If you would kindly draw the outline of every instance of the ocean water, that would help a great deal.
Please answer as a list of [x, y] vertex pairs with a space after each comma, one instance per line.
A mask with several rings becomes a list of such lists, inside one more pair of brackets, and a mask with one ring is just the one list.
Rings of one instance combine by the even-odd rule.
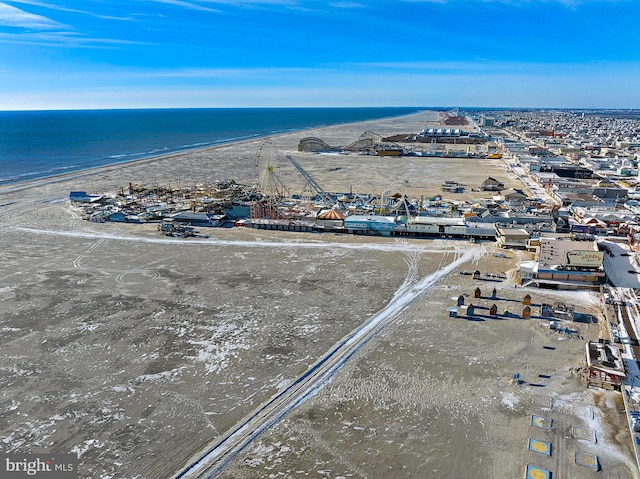
[[418, 108], [261, 108], [257, 109], [159, 109], [125, 110], [39, 111], [0, 111], [0, 185], [48, 177], [89, 168], [120, 163], [168, 153], [318, 126], [345, 123], [403, 115], [419, 111]]

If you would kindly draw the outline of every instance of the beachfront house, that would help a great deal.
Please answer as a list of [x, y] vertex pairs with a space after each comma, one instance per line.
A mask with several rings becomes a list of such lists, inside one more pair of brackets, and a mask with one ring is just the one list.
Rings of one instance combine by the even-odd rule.
[[500, 191], [503, 189], [504, 185], [503, 183], [499, 181], [492, 177], [488, 177], [482, 184], [481, 186], [482, 190], [487, 191]]
[[501, 196], [505, 201], [511, 204], [519, 204], [528, 200], [527, 195], [523, 191], [519, 189], [510, 188], [501, 192]]
[[527, 243], [531, 236], [527, 230], [522, 228], [496, 227], [496, 241], [498, 247], [502, 248], [527, 249]]

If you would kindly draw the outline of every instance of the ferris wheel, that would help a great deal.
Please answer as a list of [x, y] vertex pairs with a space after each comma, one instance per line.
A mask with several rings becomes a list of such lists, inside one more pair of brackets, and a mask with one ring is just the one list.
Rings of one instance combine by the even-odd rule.
[[281, 159], [279, 151], [275, 142], [271, 139], [266, 139], [260, 144], [256, 154], [256, 178], [257, 186], [260, 192], [271, 197], [283, 198], [289, 196], [289, 191], [280, 178]]

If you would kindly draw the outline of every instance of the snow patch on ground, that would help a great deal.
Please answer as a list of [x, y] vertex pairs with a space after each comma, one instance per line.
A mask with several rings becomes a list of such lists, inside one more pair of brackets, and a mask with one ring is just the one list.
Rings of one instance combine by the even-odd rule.
[[93, 323], [81, 322], [79, 326], [77, 328], [78, 331], [83, 332], [92, 332], [96, 330], [101, 327], [104, 323]]
[[[569, 413], [572, 413], [581, 419], [582, 424], [575, 424], [574, 426], [584, 427], [594, 431], [597, 446], [593, 452], [599, 455], [603, 455], [626, 463], [631, 467], [636, 467], [634, 462], [630, 461], [629, 458], [608, 441], [605, 440], [605, 430], [603, 413], [601, 409], [594, 405], [593, 398], [587, 390], [586, 392], [554, 397], [554, 407], [565, 410]], [[588, 447], [594, 445], [590, 441], [578, 440], [582, 445]], [[607, 401], [607, 406], [612, 406], [617, 409], [615, 405]]]
[[85, 441], [82, 445], [76, 445], [71, 449], [71, 453], [75, 453], [79, 458], [84, 454], [91, 448], [100, 448], [104, 447], [104, 444], [98, 440], [94, 439], [90, 439]]
[[515, 410], [515, 406], [520, 402], [520, 400], [515, 394], [507, 392], [501, 391], [500, 394], [502, 398], [501, 399], [501, 404], [507, 407], [512, 410]]
[[283, 379], [276, 385], [276, 389], [279, 391], [282, 391], [292, 383], [292, 380], [290, 379]]
[[204, 362], [206, 367], [207, 371], [211, 373], [220, 371], [229, 367], [232, 358], [239, 358], [238, 350], [250, 350], [250, 344], [237, 343], [232, 340], [220, 342], [213, 340], [211, 341], [190, 341], [190, 343], [197, 346], [202, 346], [195, 357], [196, 361]]
[[0, 299], [5, 300], [14, 299], [15, 297], [15, 289], [17, 289], [13, 286], [8, 286], [0, 288]]
[[179, 375], [180, 371], [184, 369], [184, 367], [180, 367], [172, 370], [160, 372], [161, 373], [149, 374], [141, 375], [136, 378], [136, 380], [141, 382], [145, 382], [149, 381], [154, 382], [165, 380], [171, 380]]

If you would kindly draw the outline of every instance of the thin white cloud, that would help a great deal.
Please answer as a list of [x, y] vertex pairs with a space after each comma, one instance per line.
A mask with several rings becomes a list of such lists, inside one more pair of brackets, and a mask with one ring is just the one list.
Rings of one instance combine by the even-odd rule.
[[103, 15], [96, 12], [81, 10], [63, 6], [35, 0], [11, 0], [11, 3], [15, 3], [36, 6], [53, 10], [58, 11], [82, 14], [102, 19], [128, 21], [135, 20], [131, 17], [127, 16], [117, 16]]
[[[379, 3], [375, 0], [369, 4], [364, 2], [348, 0], [336, 0], [328, 2], [317, 0], [198, 0], [202, 3], [230, 6], [234, 7], [255, 8], [281, 7], [302, 12], [314, 12], [325, 11], [328, 7], [342, 9], [363, 9], [374, 4]], [[403, 0], [391, 0], [383, 3], [391, 4]]]
[[342, 2], [330, 2], [328, 5], [336, 8], [347, 9], [361, 8], [365, 8], [365, 5], [361, 4], [361, 3], [345, 1], [340, 1]]
[[152, 2], [186, 8], [190, 10], [203, 11], [213, 13], [221, 13], [220, 10], [215, 9], [201, 5], [197, 3], [180, 0], [151, 0]]
[[9, 44], [30, 45], [34, 45], [56, 47], [67, 47], [72, 46], [76, 48], [114, 48], [119, 45], [141, 45], [146, 43], [141, 42], [104, 38], [92, 37], [88, 37], [72, 31], [42, 31], [26, 34], [16, 34], [0, 32], [0, 43]]
[[386, 81], [353, 89], [353, 82], [362, 83], [360, 78], [331, 85], [294, 86], [241, 86], [196, 88], [180, 86], [170, 87], [154, 84], [135, 87], [99, 87], [83, 84], [30, 92], [0, 90], [0, 103], [4, 109], [44, 109], [198, 107], [366, 106], [442, 105], [508, 107], [552, 107], [627, 108], [640, 104], [640, 96], [636, 94], [622, 98], [615, 93], [625, 86], [626, 79], [609, 75], [588, 77], [589, 84], [607, 84], [606, 92], [594, 98], [589, 88], [576, 89], [574, 75], [565, 75], [560, 77], [542, 78], [514, 77], [507, 83], [500, 83], [497, 77], [459, 77], [390, 78]]
[[372, 68], [388, 70], [423, 70], [427, 71], [440, 70], [453, 70], [462, 71], [472, 69], [478, 69], [495, 68], [503, 64], [486, 60], [478, 60], [476, 61], [424, 61], [402, 62], [367, 62], [355, 63], [349, 64], [355, 68]]
[[136, 72], [136, 75], [147, 77], [164, 78], [239, 78], [273, 76], [278, 77], [285, 74], [310, 73], [318, 71], [318, 68], [276, 67], [252, 67], [250, 68], [217, 68], [164, 70], [158, 71], [148, 70]]
[[[455, 5], [484, 4], [500, 4], [514, 6], [552, 4], [559, 4], [569, 7], [575, 7], [586, 4], [609, 4], [629, 2], [636, 0], [390, 0], [385, 2], [375, 1], [368, 3], [346, 0], [339, 0], [328, 2], [317, 0], [195, 0], [191, 1], [179, 0], [146, 0], [151, 2], [167, 4], [197, 10], [206, 10], [210, 8], [203, 5], [213, 5], [237, 7], [286, 7], [302, 11], [314, 12], [327, 6], [332, 8], [349, 9], [365, 8], [376, 5], [386, 4], [390, 6], [395, 3], [425, 3], [446, 5], [447, 4]], [[25, 2], [30, 0], [20, 0]]]
[[637, 0], [397, 0], [406, 3], [421, 3], [444, 4], [458, 4], [463, 3], [467, 5], [471, 3], [482, 4], [502, 4], [516, 6], [529, 5], [560, 4], [569, 7], [575, 7], [587, 4], [606, 4], [629, 3]]
[[[612, 71], [626, 71], [628, 75], [636, 76], [640, 71], [640, 66], [626, 62], [594, 62], [585, 64], [553, 63], [502, 62], [486, 60], [464, 62], [369, 63], [352, 63], [306, 67], [261, 67], [239, 68], [195, 68], [165, 69], [110, 67], [107, 71], [101, 68], [85, 69], [81, 71], [58, 71], [59, 77], [71, 83], [76, 79], [97, 83], [128, 80], [138, 82], [149, 81], [160, 84], [165, 80], [182, 85], [256, 84], [256, 80], [261, 82], [266, 79], [270, 81], [279, 80], [282, 85], [292, 85], [314, 84], [320, 77], [324, 83], [334, 81], [340, 85], [348, 78], [352, 79], [357, 78], [356, 84], [373, 83], [389, 79], [410, 79], [484, 77], [500, 77], [505, 78], [516, 75], [540, 78], [558, 75], [580, 74], [586, 72], [608, 74]], [[48, 39], [63, 41], [94, 41], [108, 44], [111, 40], [74, 38], [62, 33], [45, 32], [38, 37], [42, 40]], [[11, 72], [17, 76], [27, 77], [38, 70], [18, 70]], [[4, 38], [0, 33], [0, 42]]]
[[[236, 78], [241, 79], [271, 77], [275, 78], [290, 77], [294, 75], [314, 74], [331, 75], [342, 75], [346, 72], [361, 74], [374, 72], [379, 76], [394, 75], [400, 73], [429, 74], [445, 73], [484, 72], [492, 73], [526, 69], [531, 68], [533, 64], [522, 62], [498, 62], [487, 60], [477, 60], [479, 61], [459, 62], [374, 62], [329, 64], [306, 67], [261, 67], [239, 68], [213, 68], [158, 70], [140, 70], [130, 71], [126, 74], [141, 78], [210, 79]], [[544, 67], [546, 64], [536, 64], [536, 67]]]
[[65, 28], [65, 26], [55, 21], [43, 16], [30, 13], [15, 7], [9, 5], [5, 3], [0, 3], [0, 26], [16, 27], [28, 29], [41, 30]]
[[364, 72], [375, 71], [377, 75], [394, 75], [401, 74], [434, 75], [442, 74], [449, 75], [453, 74], [462, 75], [466, 74], [483, 75], [499, 74], [503, 75], [528, 73], [542, 75], [546, 75], [562, 71], [591, 69], [597, 66], [604, 67], [619, 64], [623, 64], [629, 66], [629, 62], [600, 61], [573, 63], [565, 61], [558, 62], [499, 61], [486, 58], [478, 58], [467, 61], [426, 61], [404, 62], [367, 62], [338, 65], [331, 68], [340, 69], [348, 69], [354, 72]]
[[[536, 69], [523, 65], [522, 70], [503, 71], [471, 73], [465, 71], [427, 72], [383, 70], [380, 75], [371, 75], [372, 70], [347, 68], [287, 69], [262, 69], [261, 73], [277, 81], [263, 82], [244, 75], [252, 70], [239, 69], [183, 70], [179, 72], [134, 70], [112, 68], [92, 71], [58, 71], [48, 76], [42, 89], [42, 74], [36, 70], [7, 72], [0, 76], [0, 105], [5, 109], [198, 107], [279, 106], [362, 106], [441, 105], [509, 107], [577, 107], [630, 108], [640, 106], [640, 93], [634, 89], [640, 70], [640, 66], [632, 63], [604, 63], [585, 65], [537, 64]], [[187, 76], [192, 74], [211, 75], [216, 74], [239, 75], [229, 81], [191, 81]], [[168, 78], [168, 84], [157, 76], [185, 76], [184, 81]], [[133, 82], [122, 81], [128, 79], [141, 80]]]
[[[43, 16], [30, 13], [0, 1], [0, 26], [16, 27], [16, 30], [0, 32], [0, 43], [24, 45], [35, 45], [53, 47], [100, 48], [113, 48], [117, 45], [134, 44], [138, 45], [147, 43], [142, 42], [108, 38], [94, 37], [79, 32], [72, 27]], [[87, 12], [55, 6], [36, 0], [18, 0], [16, 3], [54, 9], [58, 11], [65, 11], [93, 15]], [[102, 18], [125, 20], [124, 18], [108, 17], [103, 16]]]
[[[183, 84], [187, 84], [192, 80], [219, 81], [232, 80], [236, 82], [242, 82], [269, 79], [270, 81], [285, 76], [289, 78], [297, 78], [312, 77], [320, 71], [328, 72], [317, 68], [281, 67], [233, 68], [179, 69], [174, 70], [132, 69], [126, 68], [110, 67], [108, 71], [100, 69], [87, 69], [80, 71], [59, 72], [57, 76], [71, 82], [80, 79], [92, 82], [108, 81], [112, 79], [135, 81], [150, 81], [154, 82], [166, 80], [179, 81]], [[38, 70], [7, 70], [3, 73], [25, 78], [36, 77], [40, 74]], [[71, 39], [55, 34], [39, 36], [40, 42], [50, 38], [52, 42], [56, 41], [82, 41], [82, 39]], [[3, 43], [4, 35], [0, 32], [0, 43]], [[100, 39], [91, 39], [98, 42]]]
[[284, 6], [299, 5], [303, 3], [310, 3], [308, 2], [292, 0], [203, 0], [203, 2], [208, 3], [226, 5], [282, 5]]
[[250, 8], [282, 7], [302, 11], [307, 11], [311, 12], [318, 11], [318, 7], [323, 7], [327, 5], [339, 8], [347, 8], [364, 7], [364, 4], [346, 0], [334, 2], [328, 4], [319, 0], [194, 0], [189, 2], [182, 0], [147, 0], [152, 2], [169, 4], [192, 9], [206, 9], [205, 5]]

